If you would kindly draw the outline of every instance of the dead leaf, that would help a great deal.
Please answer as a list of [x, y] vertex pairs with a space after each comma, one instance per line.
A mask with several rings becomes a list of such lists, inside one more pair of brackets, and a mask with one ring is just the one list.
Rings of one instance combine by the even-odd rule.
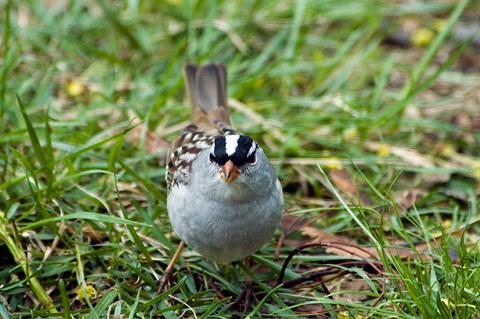
[[[89, 238], [95, 241], [99, 241], [105, 236], [105, 232], [97, 229], [93, 228], [93, 226], [87, 223], [85, 224], [84, 224], [81, 230], [82, 233]], [[70, 233], [74, 233], [78, 230], [76, 228], [70, 225], [69, 227], [68, 225], [68, 231], [72, 232]]]
[[[167, 141], [163, 140], [154, 133], [147, 128], [145, 135], [144, 141], [145, 145], [145, 152], [148, 154], [154, 154], [159, 153], [168, 149], [170, 145]], [[132, 125], [138, 125], [131, 131], [126, 136], [128, 142], [134, 145], [140, 149], [141, 135], [144, 125], [143, 123], [140, 123], [140, 119], [137, 118], [133, 112], [134, 111], [129, 111], [129, 115], [132, 120]]]
[[[329, 233], [311, 226], [307, 226], [300, 230], [302, 234], [309, 237], [315, 241], [326, 243], [332, 243], [332, 245], [327, 247], [325, 251], [336, 255], [350, 257], [355, 256], [363, 258], [369, 258], [373, 257], [378, 260], [380, 257], [379, 253], [375, 247], [359, 247], [355, 246], [356, 242], [351, 240], [348, 240], [342, 237], [335, 235]], [[415, 258], [419, 255], [423, 260], [427, 260], [431, 257], [425, 253], [415, 254], [411, 249], [401, 248], [398, 245], [387, 249], [388, 253], [394, 256], [398, 256], [403, 259], [410, 258]], [[422, 249], [417, 249], [415, 250], [419, 251]]]
[[[373, 256], [351, 245], [355, 245], [355, 241], [349, 241], [339, 236], [331, 234], [322, 230], [310, 226], [306, 226], [300, 230], [302, 234], [311, 238], [315, 241], [322, 242], [340, 243], [340, 245], [348, 246], [344, 249], [353, 253], [348, 253], [348, 252], [338, 248], [330, 246], [326, 248], [326, 252], [341, 256], [345, 256], [349, 257], [354, 256], [359, 256], [365, 258], [369, 258]], [[374, 255], [373, 257], [378, 257]]]
[[343, 238], [340, 237], [319, 229], [309, 226], [311, 227], [306, 227], [302, 228], [300, 232], [304, 235], [309, 237], [315, 241], [339, 242], [345, 244], [354, 244], [354, 241], [348, 241]]
[[368, 196], [361, 190], [357, 188], [354, 182], [353, 178], [348, 171], [344, 169], [340, 170], [333, 169], [328, 172], [329, 177], [348, 195], [355, 204], [359, 205], [358, 199], [359, 197], [362, 206], [371, 206], [372, 202]]
[[95, 240], [100, 241], [103, 236], [105, 236], [105, 232], [94, 228], [90, 224], [86, 223], [82, 228], [82, 233], [86, 235], [88, 237]]
[[[358, 303], [369, 299], [369, 296], [364, 293], [372, 291], [368, 283], [358, 275], [350, 273], [344, 276], [342, 276], [336, 280], [330, 281], [325, 284], [330, 293], [334, 294], [333, 298], [336, 300], [352, 303]], [[342, 291], [348, 291], [348, 293], [342, 293]]]
[[417, 202], [426, 195], [426, 192], [422, 190], [413, 188], [401, 191], [395, 193], [395, 202], [397, 203], [396, 207], [397, 209], [401, 209], [401, 213], [404, 213], [409, 209]]
[[129, 193], [139, 194], [143, 194], [143, 192], [141, 191], [136, 183], [125, 183], [127, 182], [118, 181], [116, 185], [117, 185], [117, 189], [120, 191], [125, 191]]
[[295, 309], [295, 314], [300, 316], [300, 315], [304, 316], [308, 315], [319, 314], [326, 312], [326, 311], [325, 307], [321, 304], [320, 303], [318, 304], [307, 304], [299, 307]]

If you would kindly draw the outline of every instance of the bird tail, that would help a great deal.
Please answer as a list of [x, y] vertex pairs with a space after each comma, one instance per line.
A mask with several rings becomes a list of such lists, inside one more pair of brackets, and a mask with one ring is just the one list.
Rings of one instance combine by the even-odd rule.
[[228, 131], [231, 127], [230, 115], [227, 103], [227, 72], [225, 64], [215, 64], [212, 63], [201, 66], [190, 64], [184, 65], [183, 69], [187, 90], [191, 105], [191, 115], [193, 123], [197, 126], [200, 131], [207, 132], [220, 131], [221, 132]]

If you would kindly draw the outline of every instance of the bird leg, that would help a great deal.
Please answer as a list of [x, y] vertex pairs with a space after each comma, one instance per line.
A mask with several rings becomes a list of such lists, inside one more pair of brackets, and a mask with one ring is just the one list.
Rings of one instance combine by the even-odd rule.
[[156, 295], [160, 294], [163, 289], [167, 283], [171, 283], [173, 279], [173, 268], [177, 259], [181, 252], [185, 244], [184, 241], [181, 241], [168, 265], [164, 271], [164, 272], [159, 284], [159, 288]]

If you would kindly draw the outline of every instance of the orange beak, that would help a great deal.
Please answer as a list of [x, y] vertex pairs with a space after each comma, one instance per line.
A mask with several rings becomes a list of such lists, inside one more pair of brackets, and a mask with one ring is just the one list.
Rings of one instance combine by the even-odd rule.
[[226, 183], [230, 183], [238, 178], [239, 174], [236, 167], [231, 160], [228, 160], [225, 164], [221, 169], [220, 173], [221, 177]]

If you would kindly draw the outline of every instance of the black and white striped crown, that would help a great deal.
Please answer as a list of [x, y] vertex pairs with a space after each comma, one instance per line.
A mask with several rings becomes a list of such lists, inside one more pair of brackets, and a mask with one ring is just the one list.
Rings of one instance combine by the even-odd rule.
[[247, 163], [254, 164], [256, 161], [256, 151], [258, 147], [257, 143], [251, 138], [245, 135], [233, 134], [228, 135], [217, 136], [214, 141], [213, 151], [210, 155], [210, 160], [215, 162], [222, 166], [229, 160], [231, 160], [235, 166], [239, 167]]

